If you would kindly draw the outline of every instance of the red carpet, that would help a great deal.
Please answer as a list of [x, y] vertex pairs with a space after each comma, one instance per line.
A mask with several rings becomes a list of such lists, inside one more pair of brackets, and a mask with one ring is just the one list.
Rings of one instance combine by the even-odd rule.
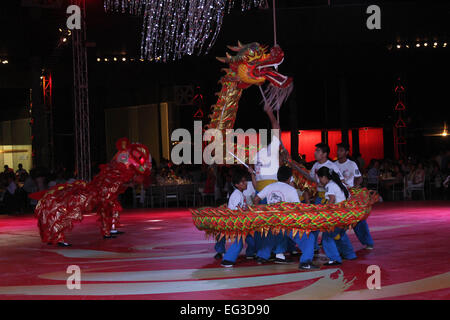
[[[351, 230], [349, 234], [358, 257], [355, 261], [345, 261], [341, 266], [310, 272], [298, 272], [298, 262], [287, 265], [271, 265], [258, 266], [256, 262], [239, 259], [236, 267], [228, 269], [220, 268], [220, 262], [213, 260], [214, 253], [213, 241], [205, 239], [204, 234], [193, 226], [189, 211], [185, 209], [163, 209], [127, 210], [121, 215], [122, 229], [126, 233], [114, 239], [104, 240], [100, 235], [95, 216], [86, 216], [83, 222], [77, 224], [67, 238], [74, 246], [70, 248], [61, 248], [41, 244], [35, 220], [31, 215], [17, 217], [0, 215], [0, 299], [242, 299], [450, 299], [450, 202], [416, 202], [378, 203], [368, 220], [375, 246], [374, 251], [364, 250]], [[68, 265], [78, 265], [81, 270], [81, 289], [69, 290], [65, 284], [69, 276], [66, 272]], [[368, 290], [366, 283], [369, 276], [366, 271], [369, 265], [378, 265], [381, 270], [381, 290]]]

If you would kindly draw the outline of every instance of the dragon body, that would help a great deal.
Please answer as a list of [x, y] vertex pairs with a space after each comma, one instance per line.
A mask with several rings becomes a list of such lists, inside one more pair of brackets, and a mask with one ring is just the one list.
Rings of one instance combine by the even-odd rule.
[[266, 235], [270, 231], [276, 234], [280, 232], [287, 233], [292, 232], [301, 234], [319, 230], [323, 232], [332, 231], [337, 227], [344, 228], [352, 227], [369, 216], [373, 204], [378, 201], [378, 195], [372, 190], [350, 188], [351, 198], [338, 204], [310, 205], [299, 203], [280, 203], [268, 205], [261, 205], [249, 206], [247, 210], [229, 210], [226, 205], [215, 208], [209, 207], [194, 209], [190, 209], [192, 214], [194, 224], [199, 230], [204, 231], [207, 235], [220, 238], [225, 237], [232, 240], [244, 238], [248, 235], [252, 235], [256, 232]]

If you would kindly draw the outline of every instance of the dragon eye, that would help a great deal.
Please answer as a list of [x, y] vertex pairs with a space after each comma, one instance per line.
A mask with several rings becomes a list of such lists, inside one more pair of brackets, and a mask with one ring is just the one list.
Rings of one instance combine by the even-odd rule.
[[144, 157], [141, 156], [139, 160], [139, 161], [142, 166], [145, 162], [145, 161]]

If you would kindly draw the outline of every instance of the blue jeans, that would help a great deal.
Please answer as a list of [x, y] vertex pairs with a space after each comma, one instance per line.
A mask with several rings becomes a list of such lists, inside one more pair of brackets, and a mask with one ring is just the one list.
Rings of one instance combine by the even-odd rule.
[[373, 240], [370, 233], [368, 225], [366, 221], [367, 220], [363, 220], [359, 222], [358, 223], [353, 229], [359, 241], [364, 245], [369, 246], [373, 246], [374, 244]]
[[324, 251], [327, 257], [331, 260], [339, 262], [342, 262], [341, 254], [345, 259], [355, 259], [356, 257], [353, 247], [347, 235], [346, 234], [346, 229], [337, 228], [332, 232], [324, 232], [322, 236], [322, 242]]
[[[226, 252], [223, 257], [223, 260], [229, 261], [235, 263], [243, 247], [243, 242], [241, 238], [238, 242], [237, 238], [231, 245]], [[245, 240], [248, 245], [246, 253], [247, 256], [251, 256], [254, 255], [255, 241], [252, 236], [248, 235]], [[255, 235], [256, 237], [256, 232]]]
[[300, 237], [298, 233], [293, 237], [292, 233], [293, 232], [289, 233], [289, 238], [290, 238], [296, 243], [300, 250], [301, 250], [302, 254], [300, 258], [300, 264], [305, 263], [312, 263], [314, 256], [314, 246], [315, 240], [318, 234], [318, 231], [313, 231], [307, 236], [305, 232], [300, 239]]
[[256, 255], [260, 258], [267, 260], [270, 258], [272, 251], [276, 254], [283, 253], [287, 251], [288, 242], [288, 238], [280, 232], [279, 234], [275, 235], [270, 231], [266, 237], [261, 237], [260, 245], [257, 251]]
[[226, 240], [224, 236], [221, 240], [216, 240], [219, 238], [216, 238], [215, 251], [218, 253], [225, 253], [226, 250], [225, 249]]

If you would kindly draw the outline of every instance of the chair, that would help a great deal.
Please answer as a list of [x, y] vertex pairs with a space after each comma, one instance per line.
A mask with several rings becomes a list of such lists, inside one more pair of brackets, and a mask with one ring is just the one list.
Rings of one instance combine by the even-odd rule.
[[177, 203], [177, 207], [179, 207], [179, 189], [178, 185], [169, 185], [164, 187], [164, 203], [166, 208], [168, 207], [168, 203], [171, 201], [176, 201]]
[[[187, 184], [183, 185], [180, 185], [179, 188], [179, 195], [180, 201], [185, 201], [186, 207], [188, 207], [188, 203], [192, 198], [192, 202], [195, 206], [195, 201], [194, 184]], [[192, 195], [192, 197], [189, 196]]]
[[138, 199], [140, 201], [138, 202], [144, 205], [145, 205], [145, 190], [142, 186], [140, 189], [140, 193], [138, 193], [137, 194], [136, 189], [133, 185], [132, 189], [133, 195], [133, 208], [137, 208]]
[[432, 196], [432, 184], [431, 177], [428, 175], [426, 175], [425, 180], [425, 185], [424, 187], [426, 196], [430, 199]]
[[194, 207], [198, 204], [202, 204], [201, 199], [202, 201], [202, 196], [199, 190], [200, 183], [193, 183], [189, 188], [189, 190], [187, 194], [185, 195], [186, 205], [187, 206], [189, 201], [192, 202], [192, 203]]
[[426, 200], [424, 184], [424, 182], [423, 182], [419, 184], [412, 184], [406, 188], [409, 189], [407, 190], [411, 193], [411, 197], [414, 191], [419, 191], [421, 193], [423, 200]]
[[162, 205], [163, 195], [163, 191], [162, 187], [154, 185], [153, 185], [149, 187], [146, 194], [146, 204], [145, 202], [146, 207], [148, 207], [148, 203], [150, 200], [151, 207], [154, 208], [155, 200], [158, 200], [159, 202], [159, 207], [163, 206]]
[[378, 192], [379, 188], [379, 178], [376, 178], [376, 181], [372, 180], [370, 183], [368, 180], [367, 185], [367, 189], [372, 190], [374, 190]]
[[401, 195], [403, 200], [404, 198], [405, 200], [405, 185], [404, 181], [400, 183], [396, 183], [392, 185], [392, 200], [395, 201], [396, 199], [396, 195]]
[[[203, 186], [198, 188], [202, 201], [202, 205], [211, 204], [211, 203], [215, 204], [215, 194], [213, 193], [205, 193], [204, 191], [204, 187]], [[207, 201], [210, 200], [212, 201]]]

